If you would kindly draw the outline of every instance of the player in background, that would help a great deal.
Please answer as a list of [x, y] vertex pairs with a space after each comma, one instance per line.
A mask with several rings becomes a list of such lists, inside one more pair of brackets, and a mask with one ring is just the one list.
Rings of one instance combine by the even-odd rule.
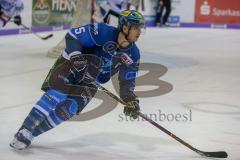
[[93, 16], [93, 18], [96, 22], [100, 22], [109, 23], [110, 17], [110, 15], [112, 15], [118, 18], [121, 12], [125, 10], [132, 9], [134, 10], [135, 8], [134, 3], [130, 2], [130, 0], [98, 0], [97, 2], [97, 6]]
[[[171, 11], [171, 0], [157, 0], [156, 13], [156, 17], [155, 21], [157, 26], [162, 26], [167, 27], [168, 25], [168, 19], [170, 15]], [[162, 16], [164, 10], [165, 8], [165, 13], [163, 17]]]
[[13, 22], [18, 25], [21, 25], [21, 18], [20, 14], [22, 11], [24, 7], [24, 6], [21, 0], [0, 0], [0, 29], [4, 27], [7, 23], [8, 22], [9, 22], [11, 18], [13, 18]]
[[63, 53], [58, 59], [48, 74], [43, 84], [42, 89], [45, 92], [38, 102], [34, 106], [18, 131], [15, 135], [13, 140], [9, 145], [15, 149], [20, 150], [27, 148], [31, 143], [33, 138], [55, 127], [63, 122], [68, 120], [77, 114], [81, 112], [94, 96], [97, 91], [96, 83], [102, 84], [108, 82], [114, 74], [119, 73], [118, 77], [120, 89], [119, 92], [120, 96], [127, 104], [123, 111], [126, 115], [136, 119], [140, 110], [138, 97], [135, 94], [135, 81], [138, 70], [140, 58], [140, 52], [135, 43], [138, 39], [142, 31], [145, 27], [143, 15], [134, 10], [128, 10], [121, 12], [118, 23], [118, 27], [110, 26], [104, 23], [100, 23], [90, 24], [71, 29], [65, 36], [66, 43], [66, 47]]

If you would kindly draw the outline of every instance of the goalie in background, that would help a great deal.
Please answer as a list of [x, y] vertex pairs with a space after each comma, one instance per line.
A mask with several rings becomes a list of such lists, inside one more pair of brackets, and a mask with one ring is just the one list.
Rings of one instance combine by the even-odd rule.
[[126, 116], [129, 116], [136, 119], [140, 110], [138, 97], [135, 93], [135, 81], [139, 67], [140, 57], [140, 51], [135, 43], [141, 35], [143, 29], [145, 29], [145, 24], [143, 15], [135, 10], [128, 10], [121, 12], [118, 23], [118, 27], [114, 27], [103, 23], [99, 23], [89, 24], [70, 29], [65, 37], [66, 47], [62, 54], [57, 60], [49, 72], [42, 86], [43, 94], [39, 101], [34, 106], [15, 135], [13, 140], [10, 144], [11, 147], [15, 149], [20, 150], [27, 148], [31, 143], [34, 138], [47, 131], [70, 119], [75, 115], [82, 111], [95, 95], [98, 89], [96, 83], [104, 84], [109, 81], [114, 74], [118, 73], [119, 87], [119, 93], [121, 98], [126, 104], [123, 110]]
[[13, 18], [13, 22], [18, 25], [21, 25], [22, 22], [20, 14], [22, 11], [24, 7], [24, 6], [21, 0], [0, 0], [0, 29], [4, 27], [10, 20], [12, 18]]

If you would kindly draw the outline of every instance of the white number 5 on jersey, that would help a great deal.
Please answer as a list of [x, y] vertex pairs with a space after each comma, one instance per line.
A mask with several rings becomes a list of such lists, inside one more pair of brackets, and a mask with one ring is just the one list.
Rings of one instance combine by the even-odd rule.
[[80, 28], [75, 29], [75, 33], [77, 34], [81, 34], [81, 33], [85, 32], [85, 28], [84, 27], [80, 27]]

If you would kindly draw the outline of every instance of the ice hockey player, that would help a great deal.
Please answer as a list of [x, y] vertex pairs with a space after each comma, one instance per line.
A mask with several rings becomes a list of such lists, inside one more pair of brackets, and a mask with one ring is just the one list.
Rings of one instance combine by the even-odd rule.
[[43, 84], [42, 89], [45, 92], [38, 102], [34, 106], [18, 131], [15, 135], [13, 140], [9, 145], [15, 149], [20, 150], [27, 148], [31, 143], [33, 138], [55, 127], [61, 123], [68, 120], [75, 115], [81, 112], [93, 97], [97, 91], [96, 83], [103, 84], [110, 80], [111, 76], [118, 73], [119, 84], [120, 88], [119, 92], [120, 96], [127, 104], [123, 110], [126, 116], [130, 116], [135, 120], [138, 116], [138, 111], [140, 110], [138, 97], [136, 96], [134, 91], [135, 85], [135, 80], [139, 65], [140, 56], [140, 52], [135, 43], [138, 39], [145, 26], [144, 23], [144, 17], [138, 12], [134, 10], [128, 10], [121, 12], [117, 28], [108, 25], [104, 23], [100, 23], [90, 24], [71, 29], [65, 36], [66, 42], [66, 46], [65, 50], [55, 63]]
[[21, 0], [0, 0], [0, 29], [4, 27], [11, 18], [13, 18], [13, 22], [18, 25], [21, 25], [21, 18], [20, 14], [24, 7], [24, 6]]

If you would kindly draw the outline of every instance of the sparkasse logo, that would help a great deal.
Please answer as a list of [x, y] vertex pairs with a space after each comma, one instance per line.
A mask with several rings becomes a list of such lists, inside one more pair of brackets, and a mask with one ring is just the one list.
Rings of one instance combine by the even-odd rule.
[[239, 25], [240, 23], [240, 0], [196, 0], [195, 5], [195, 22], [198, 23], [225, 24], [235, 24]]
[[211, 11], [211, 8], [209, 4], [208, 5], [208, 1], [204, 1], [202, 5], [200, 7], [200, 14], [203, 15], [210, 15]]
[[236, 10], [228, 8], [229, 7], [221, 8], [210, 6], [209, 2], [206, 0], [205, 0], [200, 7], [200, 15], [206, 16], [210, 15], [217, 16], [226, 16], [239, 17], [240, 15], [240, 10]]

